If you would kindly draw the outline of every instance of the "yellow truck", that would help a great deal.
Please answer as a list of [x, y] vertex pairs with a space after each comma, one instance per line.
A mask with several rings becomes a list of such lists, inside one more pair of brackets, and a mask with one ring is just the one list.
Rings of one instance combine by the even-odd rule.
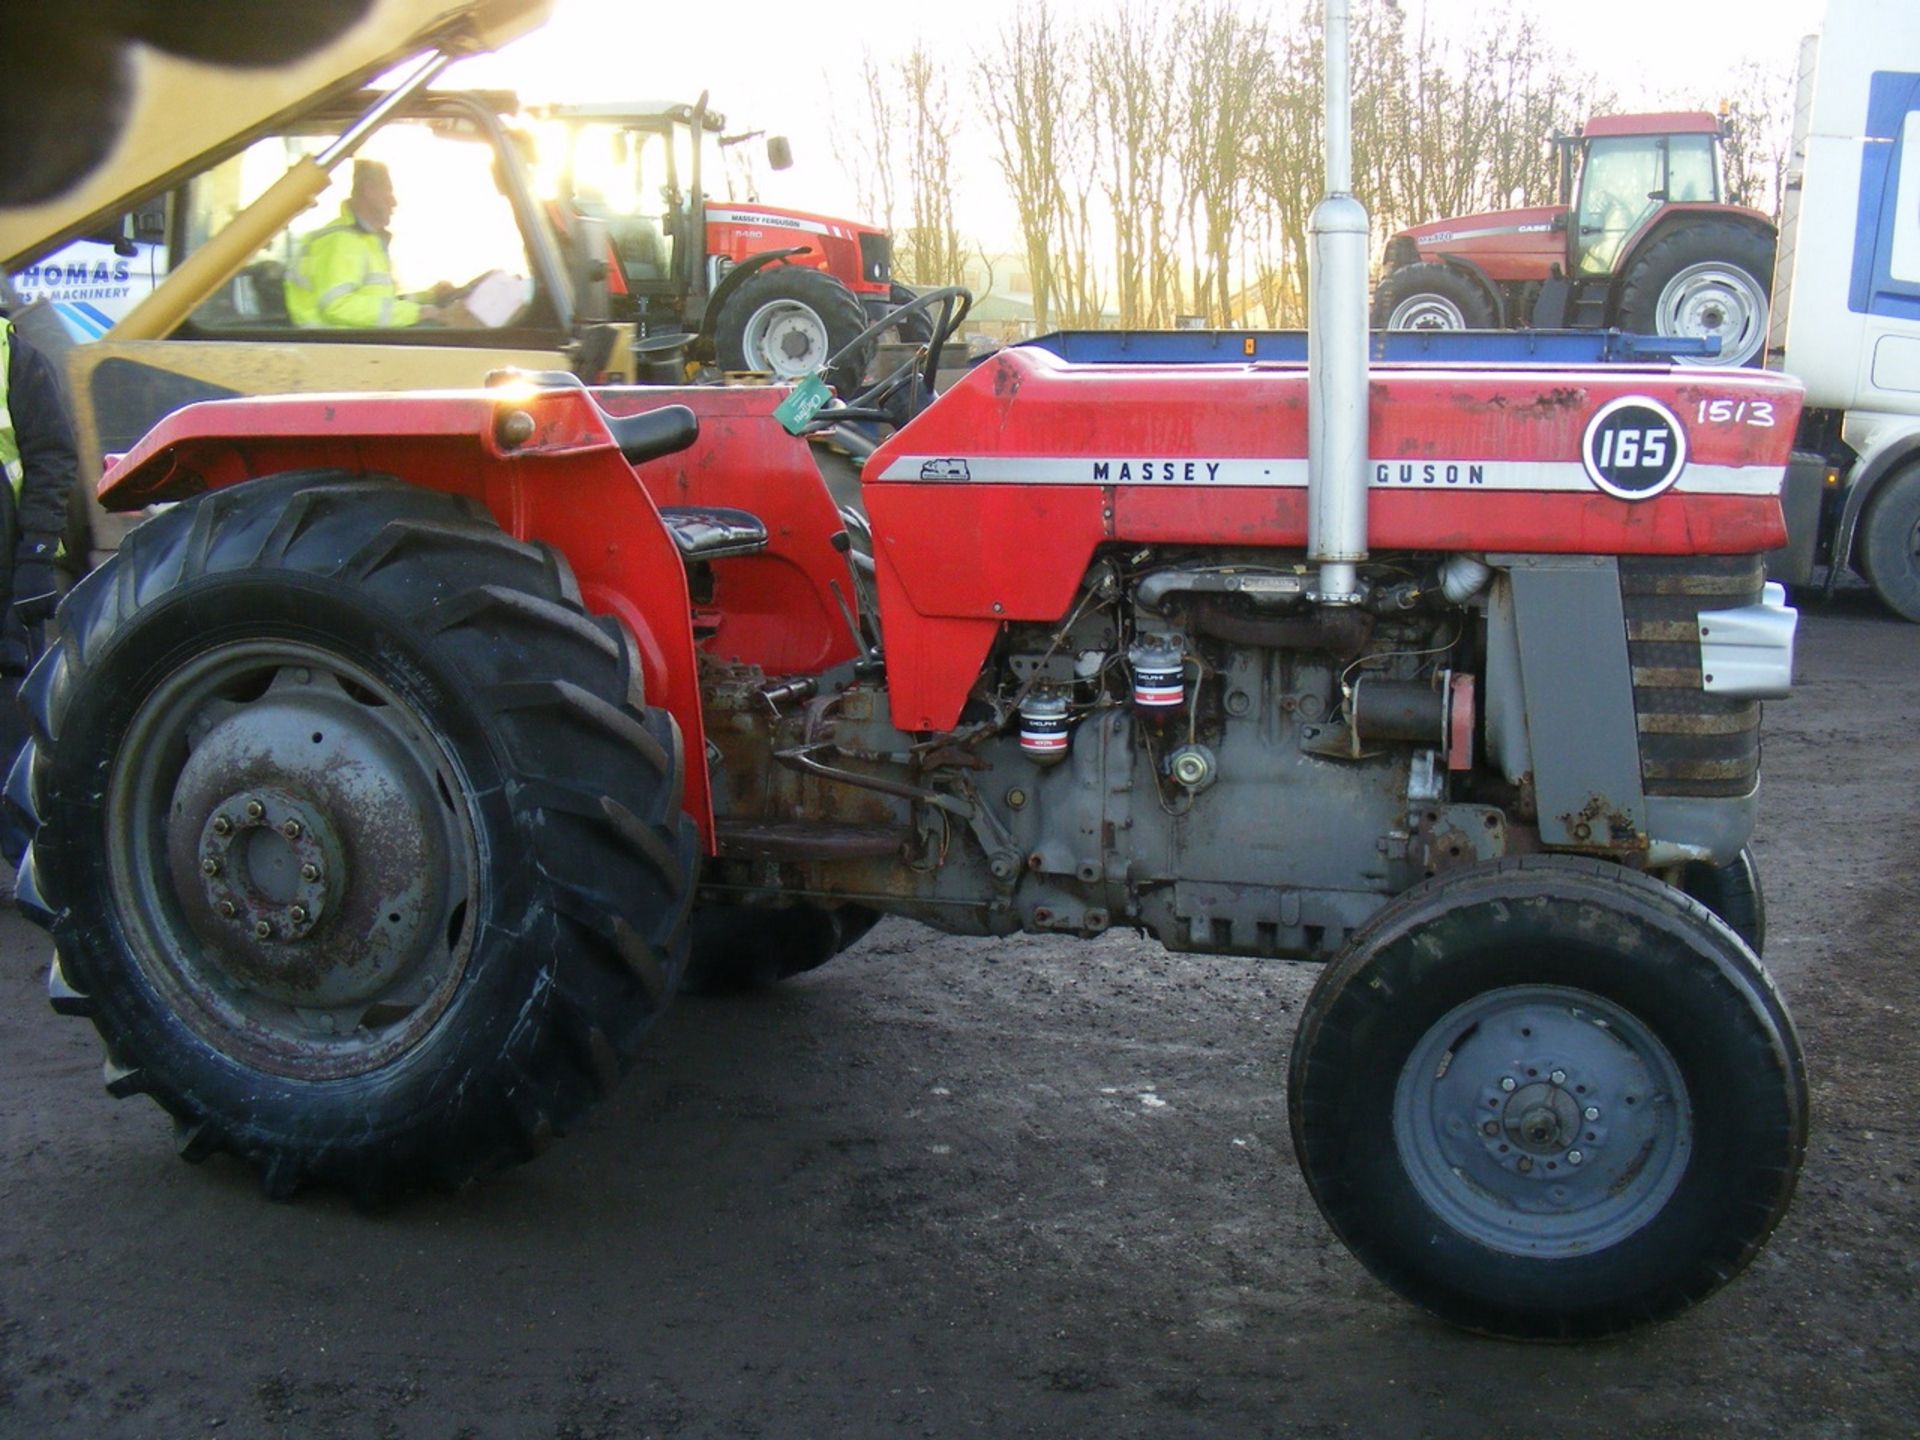
[[[604, 279], [573, 257], [604, 247], [604, 231], [575, 224], [570, 249], [538, 191], [526, 144], [503, 123], [500, 98], [444, 93], [426, 88], [456, 59], [496, 47], [543, 22], [552, 0], [370, 0], [359, 20], [292, 63], [249, 69], [190, 60], [147, 45], [133, 47], [131, 107], [114, 143], [95, 168], [49, 198], [0, 207], [0, 272], [15, 274], [77, 240], [93, 237], [131, 251], [158, 243], [168, 264], [153, 291], [95, 342], [71, 347], [65, 358], [82, 455], [82, 482], [90, 491], [105, 455], [126, 449], [162, 415], [196, 400], [257, 393], [472, 386], [498, 366], [544, 369], [591, 364], [597, 373], [630, 374], [632, 328], [604, 325]], [[340, 219], [355, 174], [372, 162], [385, 170], [398, 196], [390, 240], [394, 281], [431, 301], [405, 325], [295, 325], [286, 312], [288, 277], [313, 233]], [[135, 233], [135, 215], [164, 231]]]

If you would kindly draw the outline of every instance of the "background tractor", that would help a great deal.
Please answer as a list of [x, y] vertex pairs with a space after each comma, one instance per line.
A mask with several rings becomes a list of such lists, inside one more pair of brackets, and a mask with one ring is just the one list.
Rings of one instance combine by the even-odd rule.
[[1404, 230], [1389, 239], [1371, 315], [1376, 328], [1618, 327], [1638, 334], [1718, 339], [1719, 355], [1701, 360], [1720, 365], [1758, 364], [1764, 348], [1775, 245], [1775, 228], [1762, 212], [1728, 203], [1720, 158], [1721, 122], [1706, 111], [1594, 117], [1573, 136], [1554, 136], [1561, 174], [1559, 203], [1436, 220]]
[[[705, 95], [695, 104], [564, 105], [536, 112], [547, 124], [541, 145], [561, 150], [559, 190], [571, 212], [605, 221], [613, 259], [608, 276], [613, 319], [637, 321], [643, 334], [692, 333], [692, 353], [731, 371], [754, 371], [793, 381], [820, 370], [845, 395], [857, 389], [874, 347], [852, 344], [867, 326], [913, 296], [891, 281], [891, 239], [878, 227], [759, 203], [744, 145], [759, 134], [727, 135], [725, 117], [707, 108]], [[793, 154], [784, 136], [766, 138], [767, 162], [775, 170], [790, 167]]]

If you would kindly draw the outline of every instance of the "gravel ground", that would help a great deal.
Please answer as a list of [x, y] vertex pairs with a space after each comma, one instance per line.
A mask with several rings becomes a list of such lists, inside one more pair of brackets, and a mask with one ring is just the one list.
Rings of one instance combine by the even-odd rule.
[[180, 1164], [154, 1106], [105, 1096], [92, 1031], [46, 1008], [42, 938], [14, 915], [0, 923], [0, 1436], [278, 1437], [1019, 1436], [1808, 1436], [1913, 1435], [1920, 1398], [1920, 1208], [1916, 1203], [1915, 929], [1920, 634], [1851, 592], [1803, 621], [1799, 691], [1769, 710], [1761, 858], [1771, 905], [1770, 964], [1797, 1016], [1812, 1069], [1815, 1128], [1797, 1203], [1767, 1250], [1733, 1287], [1659, 1330], [1599, 1346], [1540, 1349], [1465, 1337], [1424, 1318], [1372, 1282], [1324, 1228], [1290, 1156], [1283, 1087], [1290, 1037], [1313, 974], [1308, 966], [1172, 956], [1140, 940], [965, 942], [892, 921], [835, 964], [767, 996], [686, 1001], [622, 1092], [541, 1161], [455, 1198], [421, 1197], [372, 1217], [325, 1193], [271, 1205], [236, 1163]]

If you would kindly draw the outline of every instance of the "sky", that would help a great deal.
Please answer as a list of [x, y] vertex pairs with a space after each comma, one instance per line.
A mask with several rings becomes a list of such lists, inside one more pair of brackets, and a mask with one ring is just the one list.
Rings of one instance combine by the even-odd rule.
[[[764, 177], [761, 199], [862, 220], [853, 184], [836, 158], [834, 126], [851, 124], [858, 106], [863, 46], [882, 64], [923, 39], [961, 73], [977, 51], [987, 49], [1022, 0], [966, 0], [966, 4], [881, 7], [779, 5], [765, 0], [727, 0], [723, 7], [658, 5], [627, 0], [559, 0], [546, 28], [456, 71], [453, 83], [513, 87], [527, 101], [692, 98], [704, 87], [735, 129], [760, 128], [790, 136], [797, 157], [794, 170]], [[1744, 60], [1787, 68], [1803, 35], [1819, 28], [1822, 0], [1525, 0], [1510, 0], [1516, 10], [1534, 16], [1552, 43], [1614, 86], [1625, 108], [1714, 108]], [[989, 248], [1011, 248], [1016, 227], [983, 132], [962, 149], [952, 177], [963, 229]], [[1431, 27], [1465, 42], [1495, 7], [1486, 0], [1400, 0], [1412, 24], [1423, 9]], [[1062, 16], [1095, 16], [1110, 8], [1110, 0], [1052, 0], [1047, 8]], [[1297, 12], [1297, 0], [1239, 0], [1251, 16], [1289, 17]], [[868, 25], [835, 25], [836, 17], [882, 16]], [[1356, 7], [1385, 0], [1352, 0]]]

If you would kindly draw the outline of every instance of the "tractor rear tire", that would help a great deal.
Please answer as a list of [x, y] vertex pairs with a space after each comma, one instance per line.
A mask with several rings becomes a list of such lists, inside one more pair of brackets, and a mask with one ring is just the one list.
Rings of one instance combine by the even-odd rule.
[[1295, 1144], [1310, 1190], [1335, 1232], [1379, 1280], [1451, 1324], [1529, 1341], [1596, 1338], [1676, 1313], [1712, 1292], [1748, 1264], [1788, 1207], [1807, 1139], [1808, 1109], [1804, 1062], [1786, 1009], [1753, 954], [1697, 903], [1662, 882], [1607, 862], [1559, 857], [1501, 861], [1424, 884], [1394, 900], [1359, 930], [1310, 993], [1290, 1064], [1289, 1111]]
[[1911, 465], [1882, 484], [1869, 502], [1861, 522], [1861, 534], [1855, 548], [1861, 570], [1882, 602], [1904, 620], [1920, 622], [1920, 465]]
[[863, 937], [881, 917], [877, 911], [853, 903], [827, 909], [805, 904], [777, 910], [737, 906], [697, 907], [691, 918], [691, 954], [683, 987], [688, 993], [715, 994], [762, 990], [819, 967]]
[[1374, 329], [1400, 330], [1419, 329], [1458, 330], [1496, 328], [1498, 323], [1494, 306], [1483, 290], [1468, 276], [1447, 265], [1434, 262], [1421, 262], [1396, 268], [1381, 279], [1373, 297], [1371, 323]]
[[452, 1187], [537, 1153], [615, 1083], [682, 978], [697, 839], [681, 807], [682, 743], [670, 715], [643, 705], [633, 640], [616, 622], [587, 615], [565, 560], [548, 548], [507, 538], [473, 502], [392, 482], [310, 471], [264, 479], [180, 505], [133, 531], [117, 555], [70, 592], [59, 614], [60, 637], [22, 688], [35, 733], [8, 796], [37, 828], [16, 886], [20, 907], [51, 932], [57, 950], [48, 985], [55, 1010], [91, 1019], [105, 1044], [107, 1089], [118, 1098], [146, 1092], [175, 1118], [180, 1153], [193, 1161], [224, 1150], [257, 1167], [268, 1194], [284, 1198], [308, 1181], [338, 1184], [368, 1203], [418, 1183]]
[[1653, 240], [1632, 264], [1621, 287], [1618, 308], [1619, 324], [1633, 333], [1671, 337], [1720, 337], [1723, 353], [1714, 357], [1681, 357], [1678, 363], [1736, 367], [1763, 363], [1775, 242], [1746, 226], [1720, 219], [1678, 224]]
[[[773, 264], [750, 276], [724, 303], [713, 330], [721, 369], [770, 373], [777, 381], [796, 381], [823, 368], [868, 326], [864, 308], [844, 283], [826, 272], [801, 266]], [[874, 354], [871, 342], [853, 351], [825, 370], [825, 379], [842, 398], [857, 392]]]

